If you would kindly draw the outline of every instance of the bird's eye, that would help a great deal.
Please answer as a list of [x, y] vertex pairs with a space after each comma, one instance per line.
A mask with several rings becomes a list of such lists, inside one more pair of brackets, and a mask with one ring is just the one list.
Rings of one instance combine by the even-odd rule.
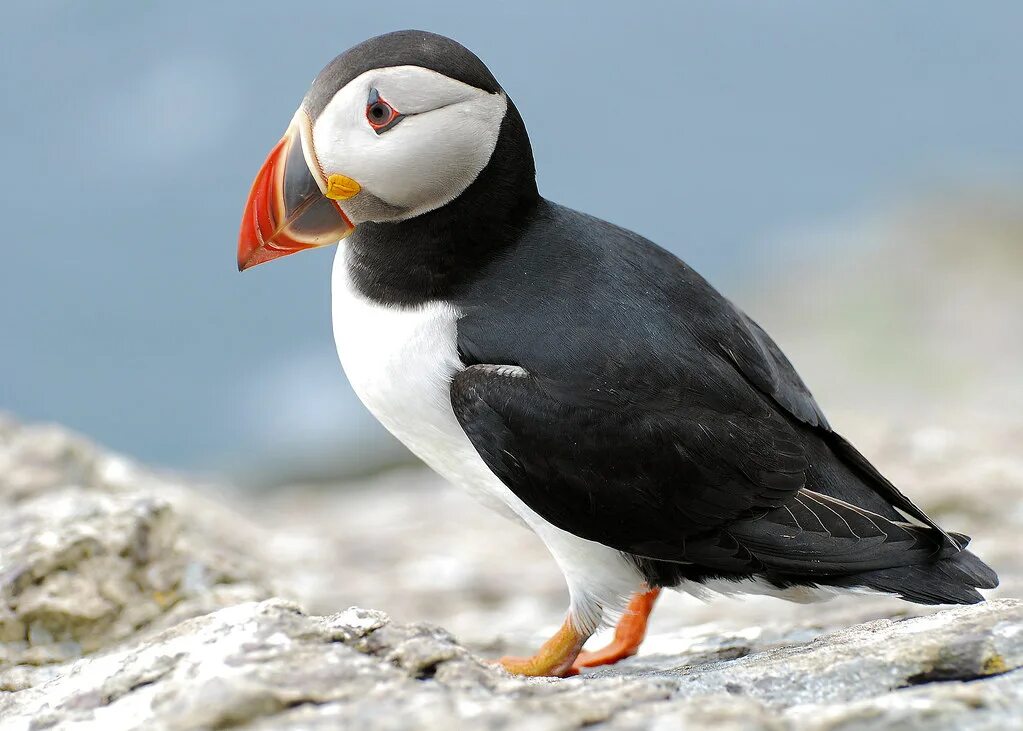
[[380, 97], [378, 92], [374, 88], [371, 92], [366, 109], [366, 118], [372, 128], [379, 134], [394, 126], [403, 118], [403, 115], [393, 108], [390, 104]]

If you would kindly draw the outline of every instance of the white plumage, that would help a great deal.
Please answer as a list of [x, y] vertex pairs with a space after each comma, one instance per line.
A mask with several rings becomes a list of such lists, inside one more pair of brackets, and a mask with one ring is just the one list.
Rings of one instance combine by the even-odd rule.
[[[451, 379], [463, 366], [457, 355], [456, 324], [459, 313], [443, 301], [411, 309], [377, 304], [356, 293], [350, 283], [346, 242], [342, 242], [335, 257], [332, 284], [334, 337], [340, 361], [353, 388], [370, 412], [399, 440], [438, 473], [493, 509], [526, 525], [536, 533], [551, 552], [567, 580], [571, 599], [571, 615], [583, 630], [593, 630], [602, 622], [618, 618], [630, 594], [642, 588], [643, 576], [619, 551], [565, 532], [549, 523], [527, 506], [493, 474], [480, 457], [455, 418], [448, 393]], [[502, 372], [509, 377], [522, 377], [521, 369], [503, 365]]]

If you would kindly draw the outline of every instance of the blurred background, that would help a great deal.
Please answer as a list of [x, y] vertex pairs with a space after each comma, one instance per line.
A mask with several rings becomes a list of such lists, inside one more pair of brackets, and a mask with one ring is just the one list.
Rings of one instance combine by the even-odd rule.
[[3, 260], [0, 270], [0, 408], [26, 420], [56, 420], [135, 458], [176, 470], [225, 475], [244, 485], [323, 480], [373, 472], [409, 457], [360, 406], [336, 363], [329, 321], [329, 249], [305, 254], [240, 275], [234, 270], [238, 221], [251, 180], [320, 68], [346, 48], [374, 34], [411, 26], [451, 35], [486, 60], [527, 120], [544, 196], [640, 232], [682, 256], [765, 326], [788, 352], [835, 423], [857, 441], [877, 424], [921, 426], [1014, 418], [1023, 406], [1023, 43], [1023, 5], [1015, 2], [783, 3], [733, 2], [427, 3], [393, 0], [385, 3], [246, 3], [8, 2], [0, 31]]

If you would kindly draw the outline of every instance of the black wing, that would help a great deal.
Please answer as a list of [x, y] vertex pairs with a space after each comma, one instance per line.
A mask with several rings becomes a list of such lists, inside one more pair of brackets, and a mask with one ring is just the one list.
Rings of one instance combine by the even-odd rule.
[[[817, 505], [800, 491], [805, 489], [878, 517], [880, 536], [853, 529], [851, 541], [882, 564], [897, 565], [905, 534], [897, 508], [932, 526], [928, 517], [879, 475], [860, 454], [833, 432], [807, 388], [770, 337], [682, 261], [635, 234], [567, 209], [544, 203], [512, 255], [493, 259], [485, 275], [459, 299], [458, 347], [465, 369], [452, 380], [451, 401], [458, 420], [487, 464], [532, 510], [569, 532], [640, 555], [678, 561], [701, 551], [724, 562], [744, 553], [732, 543], [743, 536], [766, 560], [771, 555], [760, 534], [769, 523], [785, 523], [798, 495], [806, 505], [797, 515], [815, 514], [815, 521], [796, 521], [820, 563], [830, 544], [835, 562], [856, 553], [840, 540], [849, 523], [867, 525], [841, 507]], [[922, 528], [924, 550], [933, 553], [944, 534]], [[521, 366], [526, 375], [499, 366]]]
[[459, 422], [489, 467], [532, 509], [553, 524], [576, 535], [641, 556], [668, 561], [690, 561], [728, 571], [821, 574], [851, 573], [926, 560], [942, 550], [932, 531], [896, 521], [805, 488], [809, 464], [800, 436], [789, 422], [766, 407], [757, 414], [724, 414], [708, 409], [661, 411], [642, 408], [608, 410], [599, 406], [569, 404], [547, 391], [539, 380], [519, 369], [478, 364], [457, 374], [451, 385], [452, 405]]
[[822, 411], [786, 356], [763, 329], [740, 310], [722, 298], [722, 304], [730, 310], [730, 318], [712, 320], [712, 326], [704, 335], [708, 347], [719, 349], [745, 378], [762, 393], [774, 400], [777, 405], [805, 424], [830, 432], [830, 427]]
[[955, 547], [964, 547], [958, 539], [949, 535], [876, 469], [861, 453], [839, 434], [833, 432], [822, 411], [786, 356], [767, 333], [744, 313], [722, 298], [731, 312], [732, 318], [717, 319], [704, 337], [710, 340], [709, 345], [718, 347], [749, 383], [792, 417], [813, 428], [835, 456], [860, 477], [864, 485], [902, 512], [936, 530]]
[[451, 386], [452, 406], [464, 430], [491, 469], [525, 502], [553, 524], [583, 537], [625, 549], [658, 537], [674, 548], [685, 538], [763, 510], [778, 507], [803, 486], [806, 458], [790, 426], [766, 411], [758, 418], [736, 413], [726, 417], [705, 409], [682, 412], [639, 408], [609, 410], [599, 406], [575, 406], [551, 395], [533, 377], [516, 375], [509, 369], [475, 365], [456, 375]]

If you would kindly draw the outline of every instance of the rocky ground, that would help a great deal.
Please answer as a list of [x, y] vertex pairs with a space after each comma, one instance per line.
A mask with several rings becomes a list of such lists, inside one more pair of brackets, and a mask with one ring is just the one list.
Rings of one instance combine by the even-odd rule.
[[0, 731], [48, 729], [580, 728], [856, 731], [870, 729], [1023, 729], [1023, 601], [1023, 563], [1018, 540], [1023, 527], [1023, 429], [990, 424], [891, 432], [869, 424], [851, 424], [852, 436], [899, 485], [951, 528], [975, 535], [974, 548], [999, 570], [1004, 582], [985, 605], [929, 609], [880, 598], [850, 597], [812, 606], [764, 598], [700, 600], [673, 594], [657, 608], [648, 642], [639, 656], [610, 669], [567, 680], [518, 680], [479, 659], [533, 649], [560, 620], [566, 601], [562, 579], [534, 537], [486, 512], [424, 471], [405, 471], [330, 490], [294, 488], [256, 496], [154, 473], [55, 427], [25, 426], [0, 420]]

